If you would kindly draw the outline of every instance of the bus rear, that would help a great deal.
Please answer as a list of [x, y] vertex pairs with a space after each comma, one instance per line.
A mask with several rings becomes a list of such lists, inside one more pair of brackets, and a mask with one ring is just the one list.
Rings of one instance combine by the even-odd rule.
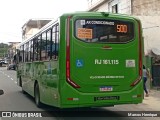
[[75, 14], [71, 15], [66, 18], [66, 32], [67, 30], [66, 39], [66, 57], [65, 55], [66, 62], [66, 66], [65, 70], [66, 74], [66, 77], [63, 84], [64, 85], [61, 89], [61, 107], [78, 107], [107, 106], [111, 106], [119, 104], [134, 104], [141, 103], [143, 98], [142, 75], [142, 58], [143, 52], [141, 31], [141, 27], [140, 23], [137, 19], [130, 17], [118, 15], [113, 15], [105, 13], [89, 13], [84, 14]]

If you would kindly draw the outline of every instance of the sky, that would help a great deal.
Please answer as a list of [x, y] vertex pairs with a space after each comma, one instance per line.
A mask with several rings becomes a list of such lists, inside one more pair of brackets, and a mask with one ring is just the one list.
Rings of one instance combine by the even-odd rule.
[[0, 0], [0, 43], [17, 42], [21, 42], [22, 40], [22, 27], [29, 19], [36, 18], [36, 19], [41, 18], [58, 18], [61, 14], [69, 12], [82, 11], [86, 11], [88, 6], [87, 1], [88, 0]]

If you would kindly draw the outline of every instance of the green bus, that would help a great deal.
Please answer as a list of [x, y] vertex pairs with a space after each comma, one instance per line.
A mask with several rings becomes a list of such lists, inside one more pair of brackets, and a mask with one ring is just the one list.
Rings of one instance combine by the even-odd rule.
[[114, 14], [102, 12], [80, 12], [76, 13], [69, 13], [61, 15], [57, 20], [49, 23], [41, 29], [40, 29], [38, 33], [34, 35], [20, 44], [17, 56], [17, 84], [22, 87], [22, 91], [27, 93], [34, 97], [36, 105], [40, 107], [42, 103], [48, 105], [60, 108], [89, 107], [112, 106], [120, 104], [137, 104], [142, 102], [143, 98], [142, 63], [143, 65], [143, 47], [142, 30], [140, 20], [130, 16], [118, 14]]

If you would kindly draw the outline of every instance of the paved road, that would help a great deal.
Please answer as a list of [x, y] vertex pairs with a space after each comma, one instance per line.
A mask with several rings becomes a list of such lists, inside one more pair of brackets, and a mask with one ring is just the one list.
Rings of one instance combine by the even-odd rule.
[[[44, 114], [50, 117], [40, 118], [24, 118], [22, 119], [25, 120], [32, 120], [30, 119], [39, 120], [58, 120], [56, 119], [65, 120], [75, 119], [82, 120], [80, 119], [87, 120], [91, 119], [94, 120], [98, 120], [96, 119], [104, 120], [108, 119], [112, 120], [119, 119], [124, 119], [128, 120], [128, 117], [125, 117], [129, 114], [126, 112], [120, 112], [123, 111], [141, 111], [146, 112], [149, 110], [153, 111], [159, 109], [152, 108], [152, 104], [148, 105], [147, 100], [150, 101], [147, 99], [154, 98], [153, 100], [154, 102], [155, 97], [145, 98], [144, 103], [136, 105], [118, 105], [114, 107], [93, 108], [79, 109], [67, 109], [67, 111], [72, 111], [68, 113], [66, 110], [65, 110], [57, 112], [57, 108], [55, 111], [55, 108], [49, 106], [45, 106], [42, 108], [37, 108], [34, 102], [34, 99], [30, 96], [21, 92], [21, 87], [17, 86], [16, 79], [16, 71], [12, 70], [6, 70], [6, 68], [1, 66], [0, 71], [0, 89], [4, 89], [4, 95], [0, 95], [0, 111], [17, 111], [21, 113], [27, 111], [33, 111], [37, 112], [40, 111], [44, 111], [40, 114]], [[139, 120], [137, 119], [149, 120], [152, 118], [150, 117], [130, 117], [131, 120]], [[23, 118], [16, 118], [0, 118], [0, 120], [20, 120]], [[158, 120], [160, 118], [155, 117], [151, 119], [153, 119]], [[108, 116], [114, 116], [116, 117], [106, 117]], [[122, 116], [117, 118], [116, 116], [120, 116]], [[99, 116], [103, 116], [104, 117], [99, 117]]]

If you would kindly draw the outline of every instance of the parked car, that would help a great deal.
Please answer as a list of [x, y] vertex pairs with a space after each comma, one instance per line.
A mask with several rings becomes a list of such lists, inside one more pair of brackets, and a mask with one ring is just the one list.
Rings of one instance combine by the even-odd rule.
[[16, 65], [14, 64], [10, 64], [7, 66], [7, 70], [16, 70]]

